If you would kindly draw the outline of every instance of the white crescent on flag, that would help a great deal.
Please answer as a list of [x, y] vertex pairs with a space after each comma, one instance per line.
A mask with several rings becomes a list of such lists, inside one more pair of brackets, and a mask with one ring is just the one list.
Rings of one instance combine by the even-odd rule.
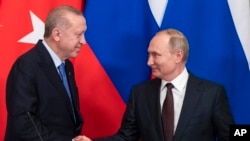
[[250, 1], [248, 0], [243, 0], [239, 1], [235, 0], [228, 0], [229, 5], [233, 19], [235, 26], [238, 35], [244, 51], [248, 64], [250, 71]]

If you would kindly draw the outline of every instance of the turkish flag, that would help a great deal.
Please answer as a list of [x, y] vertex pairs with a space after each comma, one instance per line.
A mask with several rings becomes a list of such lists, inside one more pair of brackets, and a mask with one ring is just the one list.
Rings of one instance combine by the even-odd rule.
[[73, 6], [82, 11], [83, 2], [85, 1], [79, 0], [21, 0], [23, 1], [17, 0], [0, 0], [0, 61], [0, 107], [0, 140], [3, 140], [4, 138], [6, 123], [6, 114], [7, 116], [5, 101], [5, 92], [6, 82], [7, 76], [12, 65], [18, 56], [22, 54], [32, 47], [37, 42], [39, 38], [43, 38], [44, 22], [49, 11], [56, 6], [63, 4], [68, 4]]

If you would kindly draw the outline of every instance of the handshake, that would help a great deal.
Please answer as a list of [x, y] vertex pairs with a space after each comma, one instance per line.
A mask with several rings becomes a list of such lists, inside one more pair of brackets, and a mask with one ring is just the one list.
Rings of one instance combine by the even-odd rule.
[[76, 137], [71, 140], [73, 141], [93, 141], [91, 139], [86, 136], [82, 135], [78, 135], [80, 136], [76, 136]]

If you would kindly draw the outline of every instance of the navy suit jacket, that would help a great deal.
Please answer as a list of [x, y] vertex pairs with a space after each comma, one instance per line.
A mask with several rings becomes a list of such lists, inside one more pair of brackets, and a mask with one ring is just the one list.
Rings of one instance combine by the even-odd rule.
[[[196, 77], [194, 75], [190, 74], [188, 81], [183, 105], [174, 137], [174, 141], [215, 141], [216, 137], [221, 141], [229, 141], [229, 125], [234, 123], [230, 110], [224, 88], [221, 86]], [[160, 93], [161, 79], [154, 79], [142, 84], [135, 86], [132, 90], [131, 94], [123, 119], [121, 127], [116, 135], [114, 135], [107, 138], [97, 139], [95, 141], [137, 141], [139, 138], [142, 141], [164, 141], [164, 137], [162, 124], [160, 102]]]
[[[8, 115], [7, 118], [7, 125], [5, 137], [5, 141], [19, 141], [40, 140], [32, 122], [33, 119], [43, 140], [50, 141], [71, 141], [73, 137], [80, 134], [83, 123], [83, 120], [80, 114], [78, 92], [74, 77], [74, 72], [72, 64], [69, 60], [65, 60], [66, 71], [75, 110], [76, 122], [74, 120], [73, 113], [68, 96], [57, 70], [51, 57], [47, 50], [40, 40], [32, 49], [18, 58], [12, 67], [7, 80], [6, 99]], [[29, 118], [28, 112], [31, 116]]]

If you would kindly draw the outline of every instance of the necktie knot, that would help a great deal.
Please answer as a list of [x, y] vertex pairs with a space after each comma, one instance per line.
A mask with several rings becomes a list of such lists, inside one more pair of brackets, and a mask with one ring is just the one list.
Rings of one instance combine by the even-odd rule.
[[65, 74], [65, 65], [66, 64], [62, 63], [58, 66], [58, 69], [61, 75], [63, 75], [60, 77], [63, 78], [61, 77], [66, 75]]
[[170, 90], [175, 87], [174, 86], [172, 83], [167, 83], [166, 86], [168, 90]]
[[62, 62], [59, 66], [59, 68], [64, 68], [65, 66], [64, 62], [63, 64]]

